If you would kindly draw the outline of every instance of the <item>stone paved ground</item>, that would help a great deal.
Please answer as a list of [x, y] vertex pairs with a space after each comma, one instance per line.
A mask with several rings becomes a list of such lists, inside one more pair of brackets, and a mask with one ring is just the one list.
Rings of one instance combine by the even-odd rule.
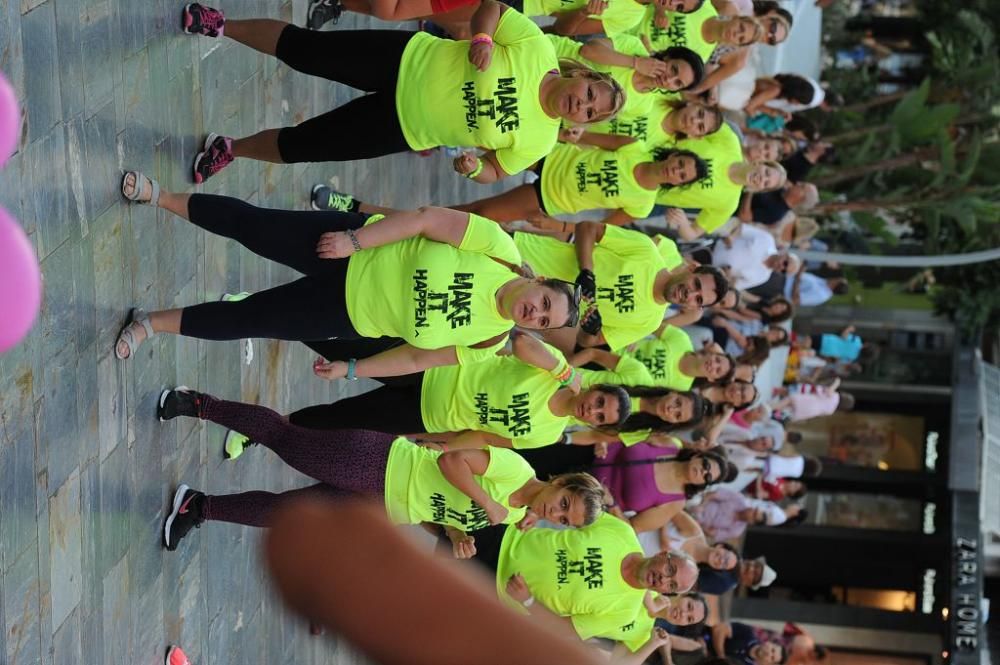
[[[233, 42], [185, 36], [177, 29], [182, 0], [7, 0], [0, 9], [0, 68], [17, 88], [26, 116], [19, 151], [0, 174], [0, 203], [22, 221], [37, 250], [45, 277], [45, 300], [38, 326], [22, 346], [0, 358], [0, 662], [15, 665], [38, 663], [158, 664], [168, 643], [181, 642], [196, 663], [351, 663], [357, 660], [341, 643], [310, 638], [302, 622], [288, 617], [277, 603], [259, 563], [259, 531], [216, 523], [197, 532], [174, 554], [160, 549], [160, 530], [168, 498], [179, 481], [210, 490], [283, 489], [303, 481], [264, 450], [234, 463], [221, 461], [222, 429], [190, 422], [162, 425], [154, 420], [155, 399], [162, 388], [181, 382], [223, 396], [258, 402], [284, 411], [336, 396], [344, 387], [323, 384], [309, 373], [310, 355], [302, 345], [258, 341], [254, 364], [242, 367], [238, 343], [212, 343], [162, 336], [145, 345], [132, 363], [119, 363], [112, 354], [113, 337], [130, 305], [162, 308], [217, 298], [225, 291], [254, 290], [289, 280], [291, 271], [261, 261], [239, 247], [150, 208], [125, 206], [117, 193], [121, 168], [141, 168], [169, 188], [189, 190], [189, 164], [206, 130], [238, 135], [300, 121], [348, 99], [349, 89], [300, 75]], [[451, 173], [445, 157], [400, 156], [357, 164], [282, 166], [240, 161], [202, 189], [280, 208], [300, 207], [312, 182], [336, 176], [347, 190], [396, 206], [471, 199], [473, 189]], [[306, 0], [234, 0], [225, 6], [232, 18], [266, 16], [304, 23]], [[352, 16], [336, 29], [371, 25]]]

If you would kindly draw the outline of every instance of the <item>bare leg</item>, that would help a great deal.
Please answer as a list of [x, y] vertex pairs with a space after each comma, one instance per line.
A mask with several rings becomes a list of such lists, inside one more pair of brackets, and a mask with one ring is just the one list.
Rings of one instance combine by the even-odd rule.
[[283, 163], [278, 146], [278, 136], [280, 129], [268, 129], [247, 137], [233, 140], [232, 149], [234, 157], [243, 157], [275, 163]]
[[377, 214], [388, 215], [399, 212], [399, 209], [388, 208], [362, 202], [358, 209], [360, 213], [371, 215]]
[[532, 185], [521, 185], [498, 195], [463, 205], [450, 206], [451, 208], [476, 214], [500, 223], [532, 219], [544, 214], [541, 208], [536, 191]]
[[279, 38], [282, 32], [289, 24], [284, 22], [272, 19], [248, 19], [246, 20], [227, 20], [225, 27], [225, 36], [265, 54], [274, 56]]

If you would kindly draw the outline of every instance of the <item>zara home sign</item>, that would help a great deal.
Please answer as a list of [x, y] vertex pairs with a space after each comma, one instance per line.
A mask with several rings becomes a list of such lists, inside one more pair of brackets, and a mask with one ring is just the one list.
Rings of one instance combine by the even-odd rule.
[[978, 651], [979, 647], [978, 639], [981, 622], [981, 597], [978, 540], [961, 537], [957, 537], [955, 542], [954, 561], [954, 597], [953, 619], [954, 625], [953, 638], [955, 651]]

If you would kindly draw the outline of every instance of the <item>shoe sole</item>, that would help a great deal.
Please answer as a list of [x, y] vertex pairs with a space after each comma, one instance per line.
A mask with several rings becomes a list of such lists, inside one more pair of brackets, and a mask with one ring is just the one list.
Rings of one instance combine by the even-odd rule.
[[198, 34], [189, 30], [190, 24], [189, 26], [188, 20], [190, 16], [190, 8], [195, 3], [189, 3], [185, 5], [182, 11], [182, 19], [181, 24], [182, 32], [189, 34]]
[[239, 434], [233, 430], [228, 430], [224, 443], [223, 449], [222, 451], [223, 455], [223, 459], [227, 461], [231, 461], [236, 459], [242, 454], [234, 456], [231, 456], [228, 450], [229, 439], [234, 435]]
[[202, 151], [197, 154], [192, 167], [193, 179], [196, 184], [202, 184], [207, 178], [202, 177], [198, 170], [198, 165], [202, 159], [205, 155], [207, 151]]
[[175, 492], [172, 503], [172, 509], [170, 514], [165, 521], [163, 536], [163, 542], [166, 549], [172, 550], [169, 538], [170, 529], [179, 512], [180, 508], [183, 503], [184, 494], [191, 488], [185, 484], [181, 484]]
[[[175, 652], [180, 651], [180, 647], [174, 645], [170, 645], [165, 656], [164, 665], [171, 665], [171, 661], [172, 657]], [[185, 658], [184, 662], [188, 665], [190, 665], [190, 661]]]
[[316, 193], [322, 188], [326, 186], [321, 184], [317, 184], [312, 187], [310, 198], [310, 205], [313, 210], [320, 211], [324, 211], [328, 209], [319, 206], [316, 202]]
[[157, 416], [160, 422], [166, 422], [170, 419], [165, 419], [162, 415], [163, 410], [166, 399], [169, 394], [175, 391], [182, 390], [191, 390], [186, 386], [178, 386], [172, 389], [164, 389], [161, 393], [158, 401]]
[[134, 318], [137, 308], [131, 308], [124, 323], [116, 336], [113, 348], [116, 359], [123, 361], [130, 360], [132, 357], [131, 352], [129, 356], [123, 357], [119, 356], [117, 347], [122, 335], [126, 328], [130, 326], [134, 322]]

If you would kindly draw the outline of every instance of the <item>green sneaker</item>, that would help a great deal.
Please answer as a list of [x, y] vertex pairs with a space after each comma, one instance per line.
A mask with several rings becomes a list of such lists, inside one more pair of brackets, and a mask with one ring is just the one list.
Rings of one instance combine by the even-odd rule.
[[246, 436], [234, 430], [228, 430], [224, 445], [224, 458], [228, 460], [235, 460], [244, 452], [247, 447], [257, 445], [257, 442], [251, 440]]
[[357, 212], [360, 202], [352, 196], [344, 193], [339, 192], [323, 184], [317, 184], [312, 188], [311, 197], [311, 208], [318, 211]]

